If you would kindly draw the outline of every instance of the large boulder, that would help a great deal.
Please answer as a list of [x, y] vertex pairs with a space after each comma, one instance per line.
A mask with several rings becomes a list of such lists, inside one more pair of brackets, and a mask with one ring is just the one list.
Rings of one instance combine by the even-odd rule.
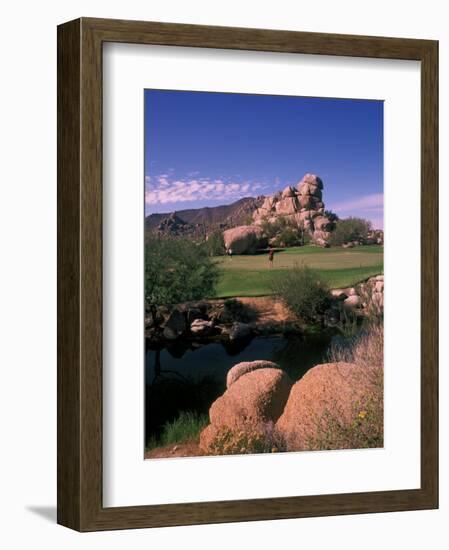
[[319, 246], [325, 247], [329, 246], [328, 241], [330, 234], [329, 232], [316, 229], [313, 233], [312, 236], [313, 242]]
[[303, 184], [307, 184], [318, 187], [321, 191], [323, 188], [323, 183], [321, 179], [321, 178], [314, 174], [308, 173], [306, 173], [298, 184], [297, 186], [299, 190]]
[[283, 198], [290, 197], [294, 197], [295, 195], [295, 191], [293, 187], [289, 186], [287, 186], [282, 192], [282, 196]]
[[296, 196], [288, 196], [283, 198], [275, 204], [276, 213], [280, 215], [284, 215], [295, 214], [298, 210], [298, 202]]
[[301, 208], [306, 209], [312, 209], [313, 204], [313, 200], [311, 196], [311, 195], [306, 194], [299, 196], [299, 203]]
[[239, 340], [247, 338], [251, 335], [252, 331], [250, 325], [240, 322], [235, 322], [230, 328], [228, 334], [231, 341]]
[[232, 249], [233, 254], [249, 254], [254, 253], [257, 249], [266, 245], [266, 244], [261, 227], [254, 225], [250, 225], [248, 226], [240, 226], [224, 231], [223, 234], [224, 243], [227, 250]]
[[314, 225], [316, 230], [327, 231], [331, 230], [332, 224], [327, 216], [323, 215], [319, 215], [314, 218]]
[[261, 207], [261, 209], [265, 210], [270, 211], [274, 204], [274, 198], [270, 196], [265, 198], [263, 203]]
[[193, 321], [190, 326], [190, 330], [193, 335], [198, 336], [206, 336], [211, 334], [214, 330], [214, 325], [213, 321], [210, 321], [198, 318]]
[[263, 424], [270, 422], [274, 423], [282, 413], [292, 385], [292, 381], [286, 373], [278, 368], [260, 368], [241, 375], [230, 385], [223, 395], [212, 404], [209, 413], [211, 424], [200, 433], [200, 449], [207, 454], [214, 439], [222, 427], [236, 428], [246, 424], [254, 425]]
[[231, 426], [239, 423], [242, 419], [265, 422], [271, 421], [275, 422], [282, 413], [292, 385], [292, 381], [286, 373], [278, 368], [261, 368], [246, 373], [241, 376], [227, 389], [223, 395], [212, 404], [209, 413], [211, 423], [217, 426], [223, 425]]
[[279, 365], [271, 361], [265, 360], [254, 360], [256, 361], [242, 362], [235, 365], [229, 370], [227, 376], [226, 383], [227, 389], [239, 378], [243, 375], [249, 372], [263, 368], [269, 368], [280, 369]]
[[359, 405], [369, 396], [370, 387], [368, 377], [364, 376], [363, 368], [351, 363], [338, 362], [318, 365], [309, 370], [292, 388], [284, 410], [277, 422], [276, 427], [286, 440], [288, 450], [306, 450], [313, 446], [312, 442], [325, 434], [329, 441], [328, 448], [340, 448], [338, 441], [332, 442], [332, 422], [336, 422], [340, 425], [349, 427], [357, 414]]
[[322, 188], [315, 184], [304, 182], [303, 182], [299, 185], [298, 192], [300, 196], [312, 196], [318, 200], [322, 200]]
[[350, 308], [360, 307], [361, 305], [361, 300], [359, 296], [357, 295], [349, 295], [344, 301], [343, 303], [345, 307]]

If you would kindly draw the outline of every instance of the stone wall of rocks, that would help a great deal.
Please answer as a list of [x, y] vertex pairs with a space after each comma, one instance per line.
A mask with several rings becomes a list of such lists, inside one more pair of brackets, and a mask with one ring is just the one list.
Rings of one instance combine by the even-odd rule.
[[232, 342], [250, 337], [254, 330], [250, 312], [234, 300], [217, 300], [211, 303], [207, 301], [187, 303], [171, 308], [162, 307], [157, 309], [155, 314], [147, 313], [145, 320], [145, 336], [154, 343], [158, 342], [162, 344], [171, 342], [181, 338], [200, 339], [222, 339]]
[[331, 308], [326, 312], [326, 323], [331, 326], [338, 324], [348, 311], [354, 312], [361, 316], [380, 316], [383, 314], [384, 300], [384, 275], [377, 275], [353, 287], [331, 290], [333, 301]]
[[253, 224], [259, 225], [266, 221], [273, 223], [281, 216], [294, 223], [300, 228], [309, 232], [314, 243], [325, 247], [333, 225], [331, 220], [325, 214], [325, 205], [323, 201], [323, 181], [316, 175], [307, 173], [296, 186], [287, 186], [283, 191], [266, 198], [261, 206], [253, 214]]

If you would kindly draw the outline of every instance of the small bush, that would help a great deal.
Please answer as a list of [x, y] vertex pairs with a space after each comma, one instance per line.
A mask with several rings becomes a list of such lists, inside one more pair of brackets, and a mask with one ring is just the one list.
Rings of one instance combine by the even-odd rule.
[[218, 455], [249, 454], [282, 452], [286, 450], [285, 442], [275, 428], [273, 422], [265, 423], [258, 423], [247, 421], [241, 423], [241, 425], [232, 427], [224, 426], [219, 429], [214, 439], [209, 446], [209, 454]]
[[273, 281], [272, 286], [274, 291], [294, 314], [307, 322], [316, 322], [329, 306], [330, 299], [329, 290], [326, 284], [323, 280], [318, 272], [302, 264], [301, 266], [297, 265], [281, 274]]
[[182, 411], [177, 419], [171, 422], [165, 423], [160, 439], [160, 445], [168, 445], [178, 443], [183, 443], [187, 441], [196, 440], [199, 436], [200, 432], [208, 425], [208, 415], [200, 415], [194, 412], [186, 411]]

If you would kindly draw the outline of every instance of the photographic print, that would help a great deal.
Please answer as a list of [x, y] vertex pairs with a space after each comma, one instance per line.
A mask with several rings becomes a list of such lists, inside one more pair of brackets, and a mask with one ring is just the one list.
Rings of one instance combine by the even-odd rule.
[[144, 93], [145, 231], [144, 317], [145, 347], [145, 459], [372, 448], [383, 448], [383, 315], [384, 293], [383, 256], [383, 101], [370, 100], [146, 89]]

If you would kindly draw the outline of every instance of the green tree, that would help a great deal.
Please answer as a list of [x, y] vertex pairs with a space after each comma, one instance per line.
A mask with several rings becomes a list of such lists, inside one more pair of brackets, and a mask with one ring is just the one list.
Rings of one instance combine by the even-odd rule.
[[157, 306], [177, 304], [185, 301], [201, 299], [213, 294], [218, 278], [218, 268], [209, 255], [205, 246], [196, 244], [187, 238], [154, 236], [149, 236], [146, 241], [145, 254], [145, 298], [147, 308], [154, 314]]
[[325, 210], [324, 213], [324, 215], [328, 218], [330, 223], [331, 223], [331, 229], [329, 230], [333, 231], [335, 228], [336, 224], [339, 220], [340, 219], [338, 215], [331, 210]]
[[205, 243], [205, 247], [210, 257], [211, 256], [215, 256], [224, 255], [226, 251], [223, 237], [223, 233], [220, 231], [214, 231], [213, 233], [209, 234]]
[[353, 241], [364, 241], [367, 237], [372, 228], [371, 221], [355, 217], [350, 217], [345, 219], [340, 219], [335, 222], [335, 228], [330, 237], [329, 244], [337, 246]]

